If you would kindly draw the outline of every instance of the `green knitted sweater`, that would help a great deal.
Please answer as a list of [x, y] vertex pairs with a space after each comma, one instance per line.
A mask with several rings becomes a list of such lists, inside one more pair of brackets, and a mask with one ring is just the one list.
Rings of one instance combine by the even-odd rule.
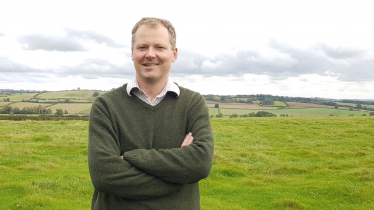
[[[181, 87], [179, 97], [169, 91], [163, 100], [155, 106], [148, 105], [136, 96], [128, 96], [125, 85], [98, 97], [93, 104], [90, 116], [89, 129], [88, 156], [89, 169], [94, 189], [92, 204], [92, 209], [109, 210], [135, 209], [192, 210], [200, 209], [199, 181], [209, 175], [212, 165], [213, 159], [214, 139], [207, 106], [203, 97], [197, 93]], [[194, 138], [193, 144], [180, 148], [185, 135], [191, 131]], [[123, 154], [123, 159], [119, 156]]]

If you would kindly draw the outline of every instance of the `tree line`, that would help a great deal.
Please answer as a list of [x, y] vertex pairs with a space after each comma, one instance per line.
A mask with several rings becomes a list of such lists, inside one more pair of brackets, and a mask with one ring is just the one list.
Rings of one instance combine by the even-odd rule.
[[[25, 107], [21, 109], [18, 107], [14, 107], [7, 105], [1, 108], [0, 109], [0, 114], [11, 114], [9, 115], [18, 114], [32, 114], [49, 115], [53, 114], [53, 113], [52, 109], [44, 107], [40, 105], [32, 107]], [[62, 109], [56, 109], [55, 116], [60, 117], [61, 117], [65, 114], [68, 114], [68, 111], [66, 110], [63, 111]]]

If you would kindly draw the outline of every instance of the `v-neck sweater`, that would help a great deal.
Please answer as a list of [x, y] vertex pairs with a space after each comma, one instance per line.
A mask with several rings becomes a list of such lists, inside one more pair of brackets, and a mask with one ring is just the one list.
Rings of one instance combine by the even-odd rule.
[[[202, 96], [198, 93], [179, 86], [180, 90], [180, 96], [176, 98], [174, 93], [169, 92], [159, 104], [152, 106], [135, 97], [128, 96], [125, 85], [100, 96], [95, 101], [92, 106], [89, 125], [88, 162], [91, 178], [94, 188], [92, 203], [92, 209], [134, 209], [138, 210], [145, 209], [165, 209], [194, 210], [200, 209], [199, 181], [209, 175], [213, 162], [214, 140], [208, 109]], [[193, 143], [187, 146], [181, 147], [184, 137], [190, 131], [194, 138]], [[119, 156], [123, 155], [123, 159]]]

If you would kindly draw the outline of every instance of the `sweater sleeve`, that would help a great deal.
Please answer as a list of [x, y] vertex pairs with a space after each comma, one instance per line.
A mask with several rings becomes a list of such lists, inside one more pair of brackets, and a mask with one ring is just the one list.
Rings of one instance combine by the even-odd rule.
[[94, 188], [98, 191], [118, 196], [129, 199], [147, 199], [165, 195], [178, 190], [181, 189], [181, 185], [168, 182], [159, 178], [146, 173], [134, 167], [129, 163], [120, 157], [119, 141], [110, 118], [108, 110], [104, 102], [98, 98], [93, 104], [90, 116], [89, 129], [88, 156], [89, 171]]
[[180, 184], [193, 183], [205, 178], [209, 175], [213, 163], [214, 143], [213, 133], [210, 121], [209, 112], [204, 99], [200, 94], [193, 102], [188, 118], [188, 131], [192, 133], [194, 140], [192, 144], [181, 148], [161, 149], [157, 150], [153, 149], [148, 150], [144, 149], [138, 149], [130, 151], [124, 153], [124, 159], [130, 163], [130, 164], [147, 173], [160, 178], [166, 181]]

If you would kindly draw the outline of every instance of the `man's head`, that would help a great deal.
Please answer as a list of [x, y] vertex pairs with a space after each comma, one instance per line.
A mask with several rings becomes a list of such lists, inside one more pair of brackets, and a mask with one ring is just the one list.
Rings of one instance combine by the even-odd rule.
[[140, 26], [145, 25], [151, 27], [156, 27], [161, 26], [165, 27], [168, 30], [170, 42], [173, 50], [176, 46], [176, 35], [175, 30], [171, 23], [168, 20], [156, 18], [143, 18], [139, 21], [138, 21], [132, 30], [132, 48], [133, 50], [135, 39], [135, 35], [137, 31]]
[[[175, 32], [173, 26], [168, 21], [154, 18], [148, 19], [144, 18], [136, 24], [133, 30], [132, 47], [132, 58], [136, 71], [136, 75], [139, 85], [144, 84], [152, 84], [165, 85], [168, 79], [170, 69], [172, 64], [177, 58], [178, 51], [175, 45]], [[165, 23], [166, 27], [158, 22]], [[174, 37], [172, 39], [170, 33]]]

